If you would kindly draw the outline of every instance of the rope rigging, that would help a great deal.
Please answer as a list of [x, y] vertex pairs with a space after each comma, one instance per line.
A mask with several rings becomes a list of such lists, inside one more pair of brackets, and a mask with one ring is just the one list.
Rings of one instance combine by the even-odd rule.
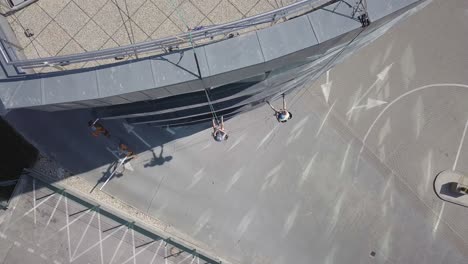
[[[189, 35], [189, 41], [191, 45], [192, 50], [194, 54], [194, 58], [196, 63], [198, 73], [198, 77], [203, 83], [203, 81], [199, 64], [194, 42], [192, 36], [192, 31], [188, 25], [188, 24], [184, 18], [184, 16], [180, 13], [178, 8], [175, 3], [174, 0], [170, 0], [173, 7], [179, 18], [187, 28]], [[211, 114], [218, 124], [220, 123], [215, 110], [211, 101], [208, 91], [209, 88], [204, 89], [208, 104], [210, 108]]]

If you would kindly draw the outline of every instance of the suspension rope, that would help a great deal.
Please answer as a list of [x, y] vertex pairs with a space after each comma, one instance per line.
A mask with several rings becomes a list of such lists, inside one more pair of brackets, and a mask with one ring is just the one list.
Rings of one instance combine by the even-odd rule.
[[[123, 23], [123, 25], [125, 28], [125, 30], [127, 34], [129, 40], [131, 44], [133, 44], [131, 35], [130, 34], [126, 25], [124, 17], [122, 13], [123, 13], [123, 10], [122, 10], [117, 2], [117, 0], [112, 0], [112, 1], [117, 8], [119, 12], [121, 19]], [[127, 14], [126, 15], [129, 19], [129, 15]]]
[[[129, 20], [130, 30], [133, 40], [133, 43], [135, 43], [135, 35], [133, 31], [132, 22], [132, 18], [131, 20], [130, 15], [128, 7], [127, 0], [124, 0], [125, 8], [126, 8], [127, 16]], [[138, 56], [136, 52], [135, 54], [138, 59]]]
[[[180, 13], [178, 8], [175, 3], [174, 0], [171, 0], [171, 3], [175, 9], [176, 14], [186, 27], [188, 31], [189, 35], [189, 41], [194, 54], [194, 56], [197, 68], [198, 74], [199, 79], [203, 82], [201, 71], [199, 65], [194, 42], [192, 36], [192, 31], [188, 25], [182, 14]], [[213, 117], [217, 122], [219, 125], [219, 120], [208, 93], [208, 88], [204, 88], [205, 93], [211, 113]]]
[[218, 123], [219, 125], [219, 120], [217, 116], [216, 112], [212, 104], [207, 90], [209, 89], [204, 89], [207, 100], [210, 107], [210, 110], [213, 117]]
[[[325, 69], [337, 59], [339, 58], [339, 57], [357, 38], [365, 29], [366, 28], [361, 28], [361, 29], [356, 36], [351, 39], [344, 47], [327, 62], [319, 71], [319, 72], [324, 70]], [[291, 101], [291, 107], [297, 102], [299, 98], [301, 98], [304, 94], [304, 93], [308, 91], [308, 90], [307, 86], [303, 91], [302, 94], [299, 92], [296, 93], [296, 94]], [[305, 86], [308, 82], [309, 81], [305, 81], [301, 86]]]

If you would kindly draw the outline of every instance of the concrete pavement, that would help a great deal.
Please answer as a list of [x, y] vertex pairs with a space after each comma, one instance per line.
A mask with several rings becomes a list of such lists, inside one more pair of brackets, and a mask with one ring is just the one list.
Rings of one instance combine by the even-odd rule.
[[[178, 230], [209, 246], [210, 250], [236, 263], [464, 263], [467, 256], [468, 229], [465, 222], [468, 212], [461, 207], [443, 202], [432, 192], [432, 184], [437, 172], [453, 168], [461, 172], [468, 172], [468, 147], [462, 136], [468, 117], [468, 78], [464, 72], [468, 67], [468, 37], [467, 2], [462, 0], [452, 1], [433, 0], [427, 7], [399, 24], [382, 37], [353, 55], [313, 84], [288, 96], [288, 105], [295, 117], [287, 123], [278, 125], [270, 108], [266, 106], [231, 119], [225, 124], [231, 138], [226, 143], [217, 143], [212, 140], [208, 126], [186, 127], [174, 131], [143, 126], [136, 127], [135, 132], [153, 148], [158, 160], [161, 143], [164, 147], [162, 157], [172, 157], [171, 161], [150, 163], [153, 155], [146, 145], [134, 135], [128, 135], [120, 120], [105, 123], [114, 135], [126, 138], [139, 152], [138, 158], [130, 162], [132, 168], [110, 181], [105, 191], [139, 209], [147, 212]], [[105, 174], [109, 165], [115, 158], [105, 149], [112, 146], [110, 141], [90, 137], [83, 124], [91, 114], [85, 112], [37, 113], [22, 111], [7, 115], [17, 128], [60, 161], [68, 168], [77, 171], [77, 176], [94, 185]], [[47, 129], [51, 124], [60, 124], [57, 129], [50, 129], [48, 134], [34, 134], [34, 129]], [[26, 119], [28, 115], [43, 121], [40, 127]]]

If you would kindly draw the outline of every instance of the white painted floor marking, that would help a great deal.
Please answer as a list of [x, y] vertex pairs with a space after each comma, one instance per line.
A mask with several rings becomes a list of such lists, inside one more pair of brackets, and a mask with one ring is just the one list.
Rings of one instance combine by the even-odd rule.
[[65, 195], [65, 210], [66, 220], [66, 224], [65, 228], [67, 229], [68, 249], [69, 255], [69, 262], [72, 262], [71, 245], [70, 233], [69, 226], [70, 226], [69, 219], [68, 201], [68, 199]]
[[461, 151], [462, 147], [462, 146], [464, 142], [465, 137], [468, 125], [468, 120], [467, 120], [464, 128], [462, 136], [458, 149], [454, 163], [452, 169], [454, 172], [456, 169], [456, 168]]
[[175, 131], [168, 127], [166, 127], [166, 131], [173, 135], [177, 134], [176, 133]]
[[271, 130], [262, 140], [258, 145], [256, 149], [257, 150], [270, 138], [279, 126], [279, 124], [276, 124], [272, 130], [271, 128]]
[[75, 256], [83, 240], [86, 235], [89, 228], [93, 219], [94, 219], [96, 212], [97, 211], [93, 211], [93, 213], [89, 220], [85, 229], [82, 234], [78, 243], [73, 253], [73, 257], [71, 258], [76, 259], [74, 256]]
[[187, 256], [178, 262], [177, 264], [181, 264], [185, 261], [191, 257], [193, 256], [191, 255], [187, 255]]
[[231, 151], [233, 149], [245, 139], [246, 135], [247, 134], [244, 134], [242, 135], [238, 138], [236, 140], [231, 146], [228, 150], [229, 151]]
[[101, 219], [99, 211], [98, 212], [98, 226], [99, 238], [99, 242], [100, 254], [101, 264], [104, 264], [103, 246], [102, 243], [102, 234]]
[[63, 196], [61, 195], [57, 201], [55, 206], [46, 224], [44, 228], [44, 230], [47, 228], [51, 221], [53, 217], [54, 216], [58, 206], [60, 203]]
[[71, 225], [77, 221], [89, 212], [91, 211], [91, 208], [81, 213], [81, 215], [76, 218], [72, 221], [68, 223], [68, 222], [67, 220], [67, 225], [58, 230], [59, 232], [62, 231], [66, 228], [67, 228]]
[[323, 120], [315, 136], [315, 137], [319, 137], [318, 136], [320, 133], [324, 125], [328, 118], [328, 117], [332, 110], [334, 106], [337, 101], [337, 99], [331, 106], [328, 111]]
[[327, 104], [328, 104], [328, 101], [331, 89], [332, 83], [333, 82], [329, 80], [329, 72], [331, 70], [329, 70], [327, 71], [326, 72], [326, 83], [322, 84], [321, 87], [322, 93]]
[[164, 241], [163, 242], [162, 238], [154, 254], [152, 259], [151, 260], [150, 264], [153, 264], [160, 249]]
[[146, 141], [139, 135], [134, 131], [134, 126], [131, 125], [126, 123], [123, 123], [124, 126], [129, 134], [132, 134], [136, 137], [144, 144], [149, 148], [151, 148], [151, 145]]
[[437, 218], [437, 220], [434, 226], [433, 231], [433, 236], [435, 233], [438, 229], [440, 222], [441, 221], [445, 206], [446, 203], [444, 202], [442, 205], [441, 209]]
[[23, 218], [30, 213], [40, 206], [56, 194], [57, 193], [54, 193], [52, 194], [46, 198], [41, 202], [29, 210], [20, 217], [14, 221], [13, 221], [9, 223], [4, 227], [3, 232], [5, 232], [10, 226], [14, 224], [18, 221]]
[[340, 173], [339, 175], [341, 176], [343, 174], [346, 164], [350, 149], [351, 149], [351, 143], [349, 143], [345, 152], [340, 168]]
[[127, 263], [133, 259], [135, 258], [136, 260], [136, 256], [140, 255], [143, 252], [149, 248], [155, 241], [153, 241], [149, 243], [143, 247], [140, 251], [136, 252], [135, 257], [133, 256], [129, 258], [121, 264], [125, 264]]
[[166, 264], [168, 264], [168, 260], [167, 249], [167, 244], [164, 249], [165, 253], [164, 262]]
[[135, 243], [135, 237], [134, 230], [132, 227], [132, 243], [133, 263], [136, 264], [136, 254], [135, 250], [136, 252]]
[[105, 237], [100, 241], [97, 242], [81, 253], [72, 260], [73, 261], [77, 259], [88, 252], [94, 247], [100, 243], [101, 243], [106, 240], [117, 232], [121, 229], [125, 227], [127, 227], [123, 225], [121, 226]]
[[354, 103], [350, 110], [347, 113], [349, 116], [356, 107], [371, 91], [378, 83], [384, 80], [387, 76], [393, 64], [393, 63], [385, 67], [378, 75], [377, 73], [377, 78], [374, 82], [362, 96], [355, 102]]
[[110, 264], [112, 264], [119, 251], [122, 244], [125, 238], [127, 233], [128, 233], [129, 228], [127, 227], [123, 235], [122, 236], [121, 240], [120, 240], [118, 245], [114, 252], [112, 257], [109, 263]]
[[[36, 206], [36, 191], [35, 180], [33, 177], [32, 181], [33, 189], [33, 208], [37, 207]], [[34, 225], [36, 225], [37, 221], [36, 210], [34, 209], [33, 213], [34, 221]]]

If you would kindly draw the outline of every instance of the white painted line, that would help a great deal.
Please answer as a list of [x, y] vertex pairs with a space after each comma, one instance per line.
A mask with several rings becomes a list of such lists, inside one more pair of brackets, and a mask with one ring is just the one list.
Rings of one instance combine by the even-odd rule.
[[[35, 178], [32, 179], [33, 191], [33, 207], [35, 208], [36, 206], [36, 193]], [[37, 219], [36, 215], [36, 211], [34, 208], [33, 214], [34, 214], [33, 218], [34, 216], [34, 225], [36, 225]]]
[[17, 241], [15, 241], [14, 244], [15, 246], [20, 247], [21, 245], [21, 243]]
[[339, 175], [341, 176], [343, 174], [345, 167], [348, 157], [351, 146], [351, 143], [349, 143], [345, 152], [340, 168], [340, 173]]
[[315, 137], [319, 137], [318, 136], [320, 133], [324, 125], [328, 118], [328, 117], [332, 110], [334, 106], [337, 101], [337, 99], [331, 106], [328, 111], [323, 120], [315, 136]]
[[133, 259], [136, 259], [136, 255], [137, 256], [139, 255], [154, 243], [156, 241], [152, 241], [145, 246], [139, 251], [135, 254], [135, 256], [132, 256], [122, 263], [122, 264], [126, 264], [128, 262]]
[[211, 141], [209, 142], [202, 147], [201, 150], [201, 151], [205, 150], [211, 146]]
[[109, 263], [110, 264], [112, 264], [114, 260], [117, 255], [126, 235], [128, 232], [129, 229], [128, 226], [124, 233], [116, 249], [115, 250], [113, 255]]
[[40, 254], [40, 257], [45, 260], [47, 260], [47, 256], [43, 255], [45, 254]]
[[352, 111], [370, 92], [379, 82], [384, 80], [388, 74], [388, 73], [391, 68], [393, 64], [393, 63], [384, 68], [378, 75], [377, 73], [377, 78], [374, 82], [362, 96], [355, 102], [351, 108], [347, 113], [348, 116]]
[[41, 202], [29, 210], [20, 217], [14, 221], [13, 221], [9, 223], [4, 227], [3, 232], [5, 232], [11, 225], [16, 224], [19, 220], [23, 218], [27, 215], [33, 211], [48, 200], [56, 194], [57, 193], [54, 193], [52, 194], [46, 198]]
[[329, 69], [326, 73], [326, 83], [322, 84], [321, 87], [322, 93], [327, 104], [328, 104], [329, 97], [331, 89], [332, 83], [332, 81], [329, 81]]
[[122, 226], [121, 226], [105, 237], [100, 241], [97, 242], [81, 253], [72, 260], [69, 262], [72, 262], [88, 252], [94, 247], [100, 243], [101, 243], [106, 240], [117, 232], [121, 229], [125, 227], [123, 224]]
[[56, 211], [58, 206], [60, 203], [63, 196], [60, 196], [53, 210], [51, 215], [50, 216], [46, 224], [46, 225], [43, 230], [45, 231], [46, 227], [47, 228], [51, 221]]
[[190, 264], [194, 264], [193, 263], [197, 257], [196, 256], [192, 256], [192, 262], [191, 260]]
[[279, 126], [279, 124], [277, 124], [262, 140], [258, 145], [256, 149], [257, 150], [270, 138]]
[[[68, 220], [66, 225], [67, 226], [65, 226], [58, 230], [59, 232], [62, 231], [66, 228], [67, 228], [71, 225], [77, 221], [85, 215], [90, 211], [91, 211], [91, 208], [89, 209], [84, 212], [78, 217], [76, 218], [72, 221], [68, 223]], [[68, 215], [67, 213], [67, 217], [68, 219]]]
[[166, 127], [166, 131], [173, 135], [177, 134], [176, 133], [175, 131], [168, 127]]
[[445, 201], [442, 205], [441, 209], [439, 213], [438, 217], [433, 229], [433, 234], [435, 234], [435, 233], [438, 229], [440, 222], [444, 211], [445, 205]]
[[236, 140], [231, 146], [228, 150], [229, 151], [230, 151], [243, 141], [246, 136], [246, 134], [241, 135], [237, 140], [236, 138]]
[[93, 211], [93, 213], [89, 221], [88, 222], [86, 227], [82, 234], [77, 246], [76, 247], [73, 253], [73, 257], [71, 258], [75, 259], [74, 257], [76, 254], [84, 238], [85, 237], [90, 226], [92, 221], [93, 220], [96, 213], [96, 211]]
[[30, 248], [28, 248], [27, 251], [31, 253], [34, 253], [34, 249]]
[[156, 250], [150, 263], [151, 264], [153, 264], [160, 249], [163, 243], [163, 242], [162, 238], [161, 241]]
[[452, 169], [454, 172], [456, 169], [456, 168], [461, 151], [464, 140], [466, 133], [468, 125], [468, 120], [467, 120], [464, 128], [463, 133], [458, 149], [454, 163]]
[[311, 171], [312, 168], [316, 158], [318, 154], [318, 152], [316, 152], [312, 157], [305, 168], [304, 168], [301, 176], [298, 182], [298, 187], [301, 187], [306, 180], [307, 180], [310, 175]]
[[167, 264], [168, 264], [168, 260], [167, 249], [167, 244], [166, 244], [164, 249], [165, 251], [164, 263]]
[[66, 226], [65, 226], [67, 230], [68, 247], [69, 257], [69, 262], [72, 262], [71, 245], [70, 233], [69, 226], [70, 226], [69, 219], [68, 201], [68, 199], [65, 195], [65, 202]]
[[193, 256], [191, 255], [187, 255], [187, 256], [177, 263], [178, 264], [182, 264], [183, 262]]
[[135, 249], [136, 251], [135, 244], [135, 237], [134, 230], [132, 227], [132, 247], [133, 259], [133, 263], [136, 264], [136, 254]]
[[131, 125], [127, 123], [123, 123], [123, 124], [126, 129], [128, 133], [131, 133], [136, 137], [149, 148], [151, 148], [151, 145], [148, 143], [139, 135], [134, 131], [134, 127]]
[[20, 219], [25, 216], [32, 212], [33, 211], [41, 205], [47, 201], [55, 195], [57, 193], [54, 193], [52, 194], [48, 197], [46, 198], [41, 202], [35, 206], [31, 209], [29, 210], [20, 217]]
[[100, 254], [101, 264], [104, 264], [103, 247], [102, 242], [102, 232], [101, 223], [100, 214], [98, 211], [98, 224], [99, 240]]

